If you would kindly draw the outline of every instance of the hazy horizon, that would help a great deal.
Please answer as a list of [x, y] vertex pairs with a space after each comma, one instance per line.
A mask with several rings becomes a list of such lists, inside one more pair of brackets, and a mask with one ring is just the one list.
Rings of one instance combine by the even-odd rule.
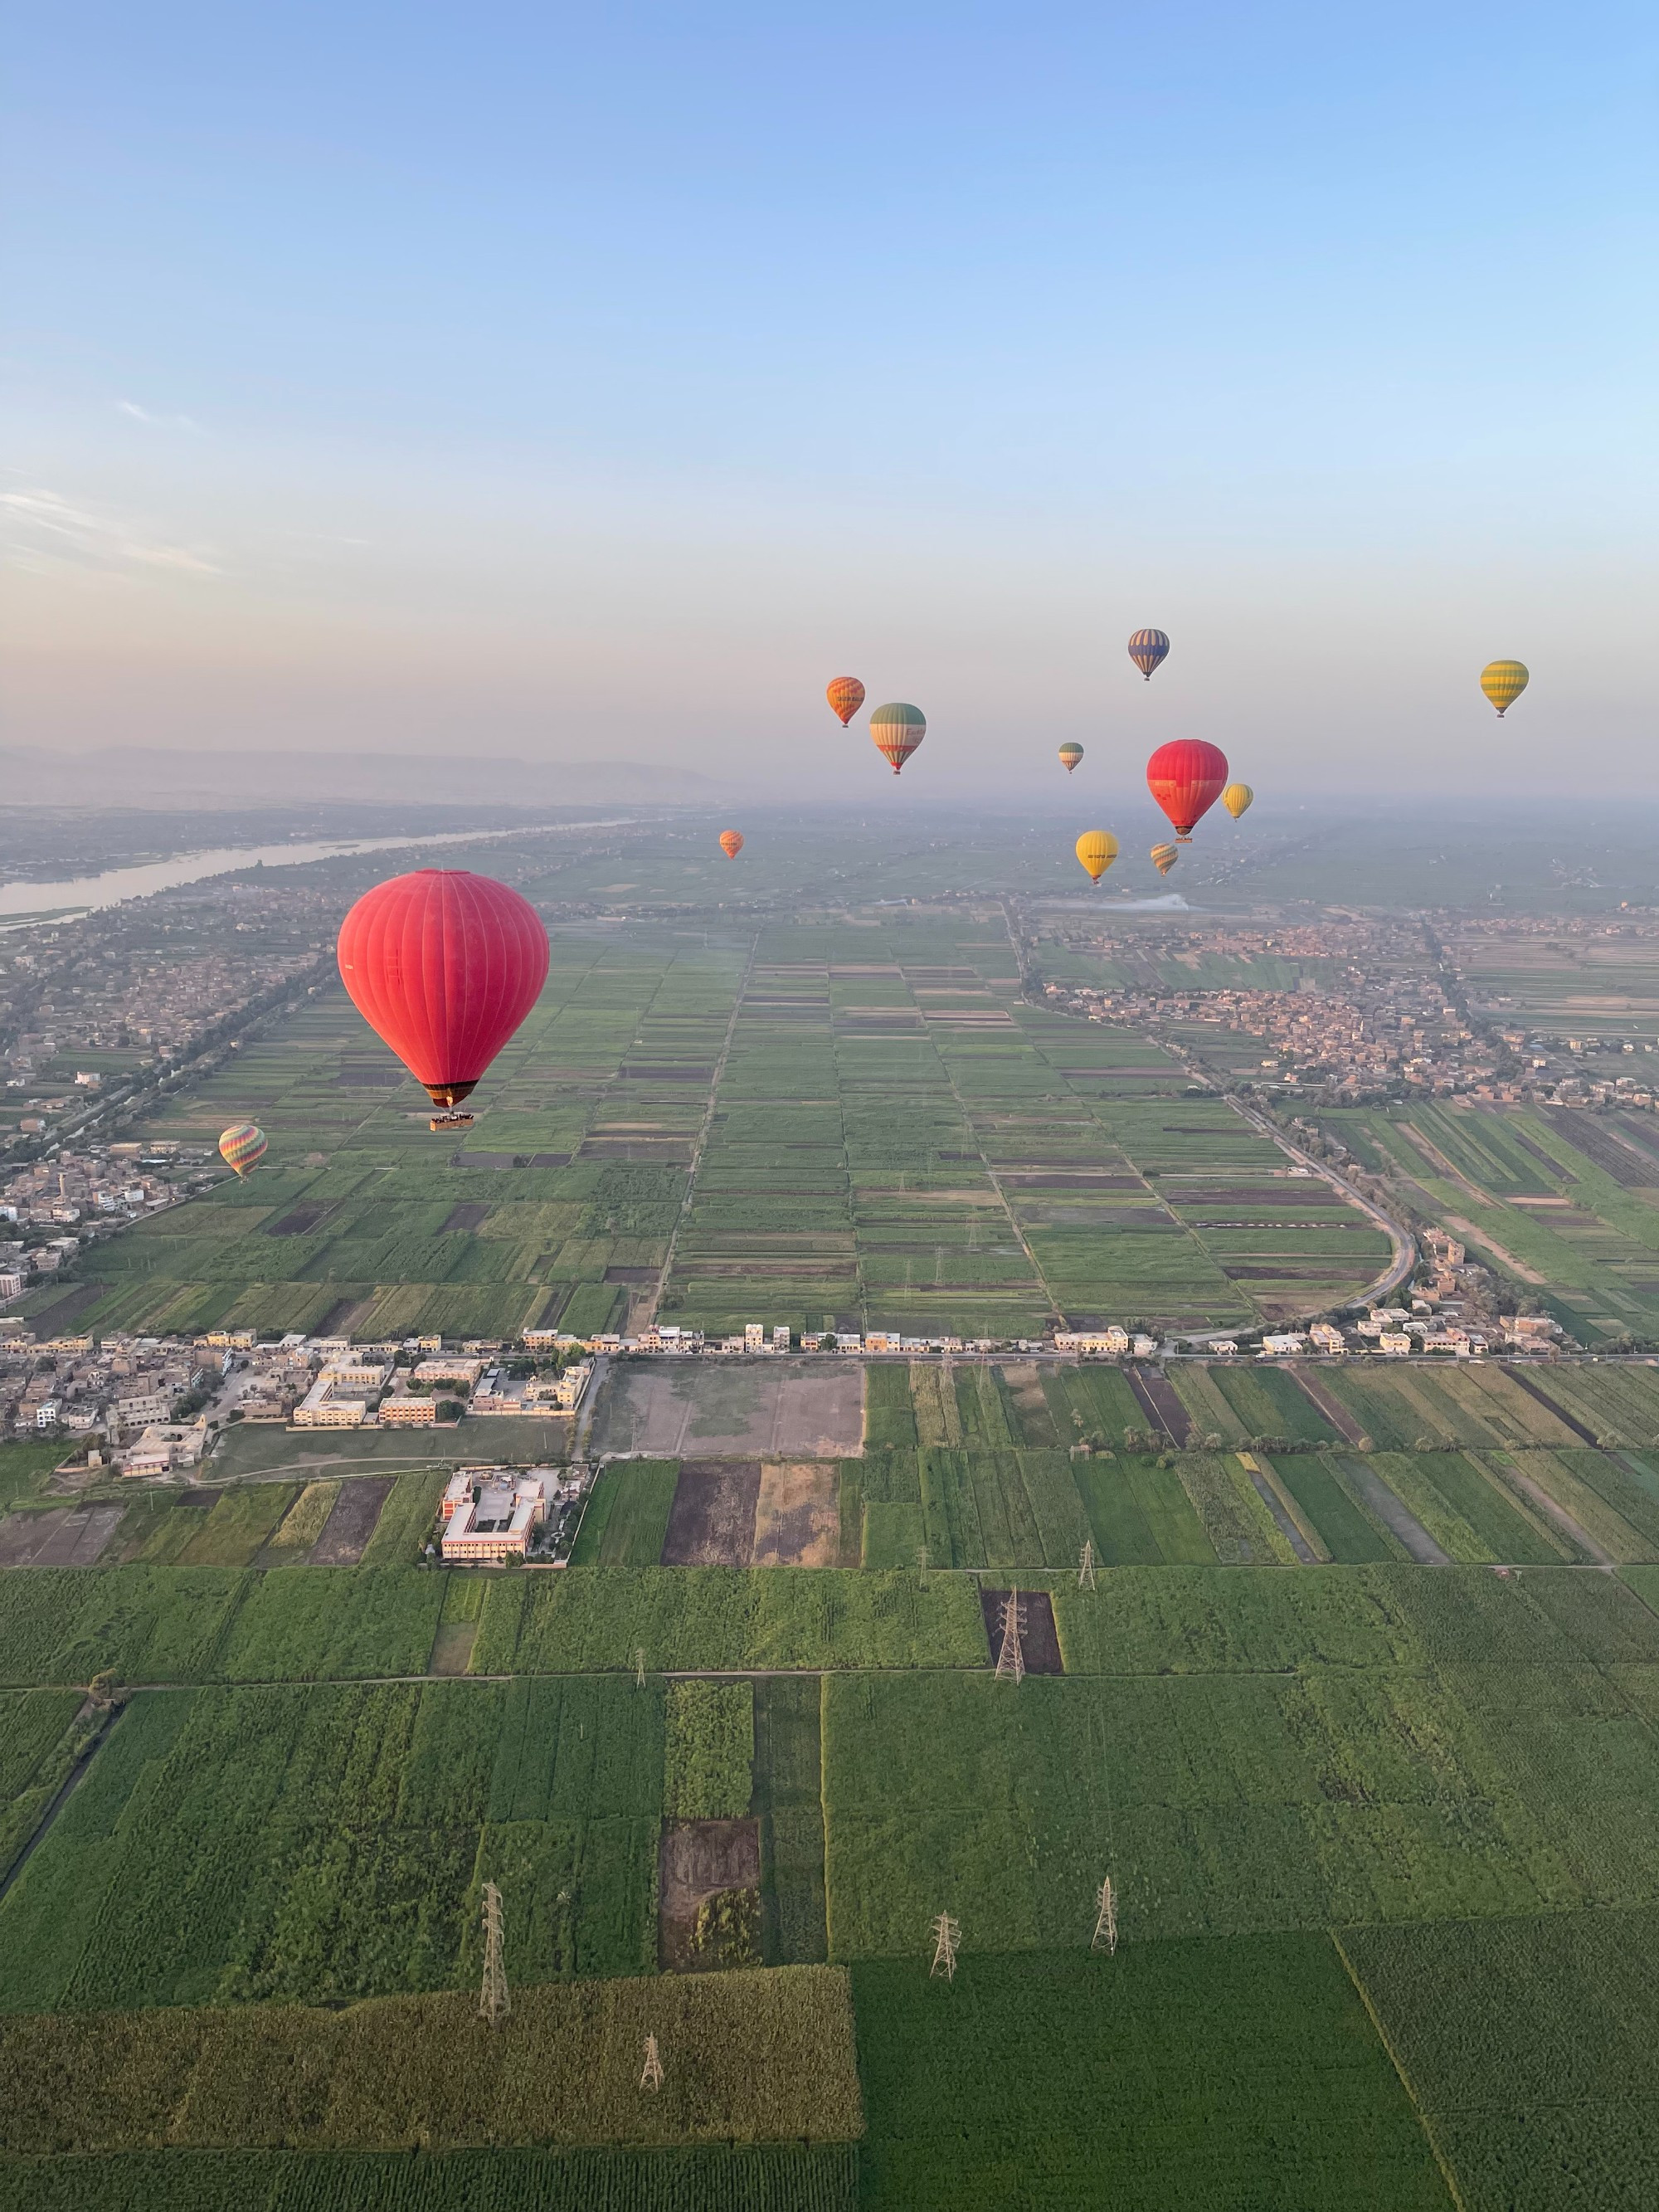
[[[1628, 278], [1651, 250], [1650, 23], [1630, 7], [1599, 7], [1571, 40], [1542, 9], [1409, 10], [1365, 24], [1305, 6], [1235, 12], [840, 10], [831, 27], [744, 7], [608, 24], [516, 8], [294, 9], [267, 23], [98, 4], [19, 26], [10, 74], [12, 341], [3, 371], [10, 447], [0, 503], [9, 565], [6, 742], [83, 750], [107, 745], [660, 763], [777, 797], [837, 794], [852, 775], [889, 806], [1025, 796], [1068, 738], [1118, 784], [1166, 737], [1210, 737], [1267, 799], [1353, 793], [1427, 780], [1443, 793], [1575, 788], [1589, 748], [1620, 789], [1659, 791], [1647, 727], [1652, 293]], [[927, 711], [929, 739], [895, 786], [858, 724], [843, 738], [821, 696], [838, 672]], [[1526, 659], [1533, 686], [1500, 725], [1476, 688], [1486, 660]], [[1123, 641], [1148, 623], [1170, 633], [1170, 659], [1143, 685]]]

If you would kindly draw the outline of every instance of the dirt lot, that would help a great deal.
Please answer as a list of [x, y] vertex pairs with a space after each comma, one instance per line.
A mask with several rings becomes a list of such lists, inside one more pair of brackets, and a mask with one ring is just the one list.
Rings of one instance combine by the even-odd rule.
[[762, 1469], [758, 1502], [755, 1517], [752, 1559], [757, 1566], [784, 1565], [832, 1567], [840, 1560], [839, 1470], [836, 1462], [767, 1462]]
[[343, 1482], [319, 1540], [310, 1554], [310, 1565], [357, 1565], [393, 1484], [392, 1477], [371, 1477]]
[[95, 1561], [124, 1516], [125, 1507], [117, 1504], [77, 1509], [61, 1508], [37, 1513], [9, 1515], [0, 1523], [0, 1567], [29, 1565], [87, 1565]]
[[1184, 1445], [1189, 1439], [1192, 1424], [1190, 1416], [1170, 1381], [1161, 1373], [1131, 1366], [1123, 1370], [1131, 1389], [1142, 1408], [1176, 1445]]
[[491, 1207], [489, 1201], [465, 1201], [455, 1205], [443, 1224], [441, 1233], [462, 1232], [470, 1233], [477, 1231], [489, 1216]]
[[684, 1462], [680, 1469], [661, 1557], [662, 1565], [750, 1565], [754, 1553], [757, 1512], [761, 1485], [761, 1468], [757, 1461]]
[[750, 1888], [758, 1895], [761, 1868], [758, 1821], [750, 1819], [676, 1822], [665, 1827], [659, 1845], [659, 1965], [667, 1972], [692, 1971], [702, 1963], [695, 1954], [693, 1940], [698, 1905], [705, 1899], [727, 1890]]
[[[1040, 1675], [1061, 1675], [1064, 1670], [1050, 1598], [1047, 1592], [1024, 1591], [1020, 1595], [1023, 1624], [1021, 1645], [1026, 1673]], [[1004, 1602], [1010, 1594], [1006, 1589], [981, 1588], [979, 1595], [994, 1666], [1001, 1648]]]
[[862, 1454], [865, 1370], [852, 1359], [777, 1360], [750, 1358], [617, 1364], [597, 1419], [594, 1447], [599, 1452], [638, 1452], [672, 1458], [696, 1453], [708, 1456], [840, 1457]]

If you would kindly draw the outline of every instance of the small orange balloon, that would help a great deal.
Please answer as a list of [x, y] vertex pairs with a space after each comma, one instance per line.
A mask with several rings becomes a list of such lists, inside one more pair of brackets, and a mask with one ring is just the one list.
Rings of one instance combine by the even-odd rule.
[[742, 834], [733, 830], [727, 830], [720, 834], [718, 842], [728, 860], [734, 860], [744, 847], [745, 842]]
[[827, 688], [826, 696], [831, 708], [845, 727], [862, 706], [866, 696], [866, 688], [860, 680], [848, 677], [840, 677], [832, 680]]

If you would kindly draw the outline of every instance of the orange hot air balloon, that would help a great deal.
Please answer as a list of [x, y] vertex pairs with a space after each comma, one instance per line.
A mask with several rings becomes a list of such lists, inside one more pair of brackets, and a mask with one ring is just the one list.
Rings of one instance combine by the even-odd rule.
[[1073, 771], [1084, 756], [1084, 749], [1074, 741], [1070, 741], [1059, 747], [1058, 757], [1069, 774]]
[[926, 719], [920, 709], [906, 702], [892, 702], [873, 710], [869, 720], [872, 739], [891, 765], [896, 776], [906, 763], [922, 741], [927, 728]]
[[745, 842], [742, 834], [733, 830], [728, 830], [720, 833], [718, 843], [728, 860], [734, 860], [743, 848]]
[[826, 695], [830, 705], [845, 728], [862, 705], [866, 696], [865, 685], [858, 679], [848, 677], [838, 677], [828, 684]]
[[1117, 839], [1109, 833], [1096, 830], [1084, 833], [1078, 840], [1075, 847], [1076, 857], [1092, 881], [1097, 883], [1116, 858], [1120, 848]]
[[1180, 842], [1189, 842], [1192, 829], [1224, 789], [1229, 777], [1228, 763], [1219, 749], [1202, 740], [1182, 739], [1158, 747], [1147, 763], [1146, 776], [1151, 794], [1171, 821]]
[[1179, 858], [1178, 848], [1174, 844], [1164, 843], [1152, 847], [1150, 856], [1161, 876], [1167, 876]]

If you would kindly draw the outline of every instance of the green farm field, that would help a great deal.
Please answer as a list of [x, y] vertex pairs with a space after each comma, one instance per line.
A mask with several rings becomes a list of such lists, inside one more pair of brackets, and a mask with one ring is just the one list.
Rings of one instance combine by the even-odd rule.
[[[375, 1341], [419, 1334], [502, 1338], [533, 1324], [591, 1333], [657, 1317], [723, 1333], [755, 1319], [801, 1329], [890, 1328], [921, 1335], [1035, 1336], [1053, 1322], [1227, 1328], [1283, 1318], [1355, 1297], [1388, 1263], [1387, 1240], [1326, 1187], [1290, 1184], [1278, 1149], [1218, 1100], [1188, 1096], [1184, 1071], [1154, 1045], [1111, 1037], [1024, 1000], [1005, 915], [994, 906], [722, 925], [718, 943], [641, 920], [601, 935], [556, 929], [543, 999], [474, 1095], [475, 1129], [434, 1138], [420, 1093], [331, 985], [201, 1085], [156, 1108], [147, 1136], [209, 1147], [229, 1120], [257, 1119], [271, 1150], [255, 1176], [149, 1220], [88, 1253], [74, 1293], [76, 1327], [149, 1333], [298, 1328]], [[50, 1334], [54, 1300], [46, 1297], [31, 1322]]]

